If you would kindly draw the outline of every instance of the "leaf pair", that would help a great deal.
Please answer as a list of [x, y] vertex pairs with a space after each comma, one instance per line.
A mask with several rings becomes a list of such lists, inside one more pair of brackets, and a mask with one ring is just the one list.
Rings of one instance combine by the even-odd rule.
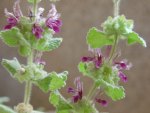
[[90, 44], [90, 47], [95, 48], [101, 48], [108, 45], [113, 45], [115, 41], [116, 37], [120, 39], [122, 39], [122, 37], [124, 37], [123, 39], [127, 39], [128, 44], [131, 44], [138, 43], [145, 47], [146, 47], [146, 43], [144, 39], [139, 36], [138, 34], [133, 31], [132, 32], [133, 26], [133, 22], [132, 20], [128, 20], [124, 17], [126, 16], [119, 16], [114, 18], [110, 17], [102, 24], [103, 30], [104, 31], [99, 31], [98, 29], [94, 27], [90, 29], [87, 35], [87, 42], [89, 46]]

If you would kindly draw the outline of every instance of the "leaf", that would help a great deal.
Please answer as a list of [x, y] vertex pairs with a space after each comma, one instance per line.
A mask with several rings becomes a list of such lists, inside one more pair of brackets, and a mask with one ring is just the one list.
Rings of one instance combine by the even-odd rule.
[[54, 105], [54, 106], [58, 106], [59, 104], [60, 97], [58, 93], [54, 92], [51, 92], [49, 99], [50, 103]]
[[15, 57], [13, 60], [8, 60], [4, 59], [2, 60], [2, 64], [5, 68], [12, 76], [17, 73], [17, 70], [18, 72], [21, 68], [21, 66], [19, 62]]
[[50, 103], [54, 105], [56, 107], [57, 111], [57, 113], [71, 113], [69, 111], [73, 108], [69, 102], [66, 101], [68, 100], [65, 100], [59, 92], [58, 90], [51, 92], [49, 99]]
[[111, 35], [117, 35], [115, 34], [119, 35], [122, 35], [127, 34], [132, 32], [134, 23], [133, 20], [131, 20], [125, 19], [127, 18], [123, 15], [120, 16], [119, 16], [112, 18], [113, 17], [108, 17], [108, 19], [102, 24], [103, 30], [106, 34]]
[[112, 37], [110, 37], [97, 29], [97, 28], [94, 27], [90, 29], [87, 35], [87, 43], [91, 46], [89, 47], [96, 48], [100, 48], [107, 45], [113, 45], [114, 41], [114, 38]]
[[51, 79], [50, 75], [49, 75], [43, 79], [38, 81], [36, 84], [43, 92], [48, 92], [49, 90], [49, 86], [51, 82], [52, 77]]
[[67, 77], [68, 73], [66, 70], [65, 72], [57, 74], [56, 72], [51, 73], [51, 75], [50, 75], [52, 79], [49, 87], [51, 91], [57, 90], [65, 86], [66, 84]]
[[101, 81], [104, 86], [105, 94], [106, 92], [107, 96], [111, 97], [113, 101], [115, 101], [123, 99], [125, 96], [124, 88], [121, 86], [114, 85], [107, 82], [103, 80], [101, 80]]
[[26, 57], [30, 55], [31, 53], [31, 48], [30, 47], [26, 45], [27, 46], [19, 46], [19, 51], [18, 49], [19, 54]]
[[0, 97], [0, 104], [2, 104], [8, 102], [9, 102], [10, 99], [7, 97]]
[[2, 39], [5, 44], [11, 47], [15, 47], [18, 46], [19, 42], [19, 37], [22, 36], [19, 32], [19, 29], [15, 27], [11, 28], [13, 29], [8, 30], [4, 30], [0, 32], [0, 35]]
[[100, 74], [100, 70], [96, 69], [95, 68], [95, 64], [92, 63], [94, 62], [90, 62], [84, 63], [85, 62], [80, 62], [78, 66], [79, 72], [83, 73], [82, 74], [91, 78], [94, 80], [97, 80], [99, 78]]
[[43, 91], [45, 92], [52, 91], [60, 89], [60, 88], [65, 86], [66, 84], [67, 76], [68, 72], [66, 71], [58, 74], [55, 72], [50, 73], [48, 76], [41, 80], [37, 81], [36, 85]]
[[36, 45], [35, 48], [36, 49], [39, 51], [51, 51], [59, 47], [62, 41], [62, 38], [53, 38], [52, 33], [52, 31], [50, 30], [46, 30], [44, 33], [42, 38], [38, 40]]
[[23, 35], [18, 28], [14, 27], [12, 29], [8, 30], [1, 31], [0, 34], [4, 43], [9, 46], [12, 47], [20, 46], [19, 47], [19, 53], [23, 56], [29, 56], [31, 52], [30, 44], [28, 42], [24, 37]]
[[0, 113], [15, 113], [12, 109], [4, 105], [0, 105]]
[[138, 35], [137, 33], [133, 32], [131, 33], [130, 33], [126, 35], [124, 35], [128, 38], [127, 41], [128, 39], [128, 44], [131, 44], [138, 43], [145, 47], [147, 47], [145, 40]]

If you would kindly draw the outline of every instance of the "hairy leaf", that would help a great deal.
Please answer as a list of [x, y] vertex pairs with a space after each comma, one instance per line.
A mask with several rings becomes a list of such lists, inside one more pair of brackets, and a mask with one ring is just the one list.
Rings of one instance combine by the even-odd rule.
[[15, 75], [13, 74], [16, 74], [21, 68], [21, 66], [19, 62], [15, 57], [13, 60], [8, 60], [4, 59], [2, 60], [2, 64], [9, 73], [13, 76]]
[[128, 44], [130, 44], [138, 43], [144, 46], [145, 48], [147, 46], [145, 40], [138, 35], [137, 33], [133, 32], [131, 33], [130, 33], [124, 36], [128, 37], [127, 38], [128, 42]]
[[14, 111], [10, 108], [4, 105], [0, 105], [0, 113], [17, 113]]
[[96, 48], [100, 48], [107, 45], [112, 45], [114, 42], [114, 38], [107, 35], [97, 29], [97, 28], [94, 27], [90, 29], [87, 35], [87, 43], [91, 46], [89, 47]]
[[54, 38], [52, 35], [52, 31], [50, 30], [46, 30], [44, 33], [42, 38], [38, 40], [36, 46], [35, 44], [35, 49], [37, 49], [39, 51], [51, 51], [59, 47], [62, 41], [62, 38]]

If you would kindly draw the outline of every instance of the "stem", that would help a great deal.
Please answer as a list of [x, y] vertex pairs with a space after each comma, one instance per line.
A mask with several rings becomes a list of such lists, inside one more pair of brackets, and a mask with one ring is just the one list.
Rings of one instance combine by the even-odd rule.
[[[116, 32], [115, 37], [115, 39], [114, 44], [111, 50], [110, 56], [108, 61], [109, 63], [112, 59], [116, 50], [117, 46], [118, 38], [118, 34]], [[119, 10], [120, 5], [120, 1], [122, 0], [113, 0], [114, 4], [114, 17], [115, 17], [119, 16], [119, 12], [120, 8]]]
[[34, 0], [33, 11], [34, 17], [36, 15], [37, 11], [38, 3], [37, 5], [37, 0]]
[[[25, 104], [29, 104], [30, 103], [30, 99], [32, 90], [32, 82], [31, 81], [27, 81], [26, 84], [25, 88], [24, 101]], [[27, 61], [27, 65], [31, 66], [33, 62], [33, 57], [34, 53], [33, 50], [30, 56], [29, 56]]]
[[120, 5], [120, 1], [122, 0], [113, 0], [114, 4], [114, 17], [118, 16], [119, 14], [119, 12], [120, 8], [119, 10]]
[[115, 38], [114, 44], [111, 50], [110, 56], [108, 61], [110, 62], [112, 59], [117, 48], [118, 36], [116, 33]]
[[[30, 99], [32, 90], [32, 80], [31, 82], [30, 80], [26, 82], [25, 91], [24, 98], [24, 102], [25, 104], [29, 104], [30, 103]], [[31, 54], [28, 58], [27, 61], [27, 65], [32, 66], [33, 61], [34, 57], [34, 50], [32, 50]], [[37, 11], [38, 3], [37, 5], [37, 0], [34, 0], [33, 10], [34, 16], [36, 15]], [[35, 21], [35, 18], [34, 19]]]
[[93, 84], [93, 85], [87, 96], [87, 100], [90, 100], [93, 96], [94, 95], [97, 88], [96, 84]]
[[30, 102], [31, 93], [32, 89], [32, 82], [31, 81], [27, 81], [26, 83], [25, 90], [24, 102], [25, 104], [29, 104]]

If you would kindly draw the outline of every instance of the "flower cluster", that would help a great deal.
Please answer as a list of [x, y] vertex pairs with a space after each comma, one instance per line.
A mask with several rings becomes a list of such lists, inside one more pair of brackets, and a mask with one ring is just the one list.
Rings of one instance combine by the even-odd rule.
[[[43, 33], [45, 29], [49, 28], [49, 29], [53, 30], [53, 33], [58, 33], [60, 30], [61, 25], [62, 27], [62, 21], [60, 19], [60, 14], [58, 13], [57, 12], [56, 8], [54, 4], [52, 4], [51, 7], [52, 7], [49, 12], [46, 18], [43, 17], [44, 8], [39, 8], [37, 11], [36, 15], [34, 15], [32, 10], [30, 10], [28, 18], [30, 19], [32, 24], [33, 24], [32, 26], [32, 30], [33, 36], [34, 34], [36, 38], [39, 39], [43, 37]], [[13, 13], [8, 12], [6, 8], [5, 10], [5, 14], [7, 18], [7, 22], [8, 24], [3, 28], [6, 30], [8, 30], [14, 27], [20, 27], [20, 22], [23, 16], [22, 12], [20, 8], [19, 2], [21, 1], [17, 0], [14, 5], [13, 9]]]

